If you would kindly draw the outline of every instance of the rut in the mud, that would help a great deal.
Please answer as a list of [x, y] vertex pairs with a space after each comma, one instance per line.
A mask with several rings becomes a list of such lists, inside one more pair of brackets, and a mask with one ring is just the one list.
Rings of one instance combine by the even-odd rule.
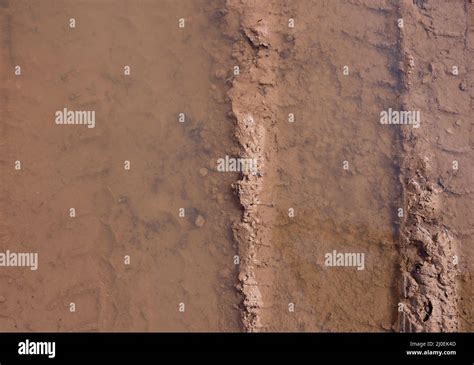
[[417, 2], [401, 1], [399, 13], [404, 22], [400, 32], [399, 50], [401, 57], [400, 68], [403, 74], [403, 109], [408, 110], [419, 110], [423, 118], [419, 129], [404, 129], [402, 138], [404, 157], [401, 167], [401, 180], [404, 191], [404, 203], [406, 214], [400, 232], [400, 246], [402, 257], [402, 309], [399, 319], [399, 331], [472, 331], [472, 279], [473, 199], [472, 102], [472, 91], [467, 87], [472, 84], [473, 34], [469, 30], [469, 16], [473, 9], [466, 1], [435, 1]]
[[[355, 5], [329, 6], [325, 3], [311, 2], [283, 7], [282, 2], [274, 1], [270, 15], [265, 7], [251, 1], [239, 9], [242, 39], [237, 45], [243, 72], [234, 80], [230, 95], [237, 122], [237, 137], [244, 147], [243, 156], [253, 155], [244, 148], [255, 148], [261, 162], [258, 176], [246, 175], [239, 184], [239, 193], [244, 210], [244, 230], [236, 229], [238, 241], [244, 255], [241, 277], [245, 308], [244, 323], [248, 330], [300, 331], [391, 330], [396, 311], [398, 262], [393, 214], [400, 191], [393, 157], [396, 132], [392, 128], [378, 125], [379, 111], [396, 105], [397, 81], [392, 49], [396, 46], [396, 11], [392, 5], [378, 11]], [[325, 257], [335, 251], [362, 258], [361, 267], [326, 267]], [[370, 33], [362, 19], [370, 19]], [[349, 65], [349, 75], [343, 74], [345, 65]], [[289, 25], [292, 19], [297, 23], [295, 29]], [[364, 33], [379, 34], [368, 37]]]
[[[242, 156], [258, 159], [260, 175], [246, 175], [236, 184], [245, 217], [235, 231], [243, 261], [240, 278], [244, 301], [244, 327], [250, 331], [451, 331], [469, 329], [472, 262], [467, 244], [473, 232], [470, 212], [472, 164], [467, 163], [469, 148], [468, 96], [466, 92], [469, 52], [467, 45], [468, 5], [463, 1], [453, 2], [455, 13], [448, 19], [451, 29], [443, 26], [437, 2], [385, 1], [370, 3], [362, 1], [336, 2], [271, 2], [265, 6], [252, 0], [243, 4], [230, 2], [228, 18], [237, 17], [242, 35], [233, 52], [242, 69], [229, 93], [236, 122], [237, 137], [242, 147]], [[381, 122], [380, 112], [411, 111], [423, 115], [423, 121], [404, 126]], [[324, 258], [347, 252], [362, 260], [359, 267], [332, 268]], [[436, 83], [438, 77], [449, 74], [448, 66], [454, 63], [462, 70], [460, 78], [449, 80], [449, 75]], [[464, 172], [449, 171], [453, 155], [462, 155]], [[441, 132], [452, 135], [451, 146], [433, 125], [434, 119], [443, 120]], [[458, 280], [460, 256], [464, 258], [461, 289]], [[434, 97], [440, 104], [434, 114], [430, 109]], [[465, 148], [454, 147], [462, 143], [462, 128], [466, 131]], [[449, 180], [462, 186], [454, 191], [447, 186]], [[466, 221], [453, 209], [465, 211]], [[433, 161], [440, 165], [433, 170]]]

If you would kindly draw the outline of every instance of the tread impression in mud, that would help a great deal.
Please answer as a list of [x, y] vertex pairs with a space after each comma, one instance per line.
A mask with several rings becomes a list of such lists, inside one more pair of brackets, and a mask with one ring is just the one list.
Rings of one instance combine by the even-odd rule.
[[215, 332], [473, 332], [474, 204], [474, 86], [474, 3], [469, 0], [122, 0], [118, 1], [65, 0], [0, 0], [0, 331]]

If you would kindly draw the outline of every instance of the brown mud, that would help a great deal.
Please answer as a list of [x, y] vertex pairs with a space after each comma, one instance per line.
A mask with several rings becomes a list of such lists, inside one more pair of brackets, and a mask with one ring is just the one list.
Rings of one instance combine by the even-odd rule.
[[[464, 1], [422, 1], [418, 2], [402, 1], [399, 8], [400, 17], [405, 20], [400, 36], [401, 67], [403, 74], [403, 106], [405, 110], [420, 110], [423, 116], [423, 127], [418, 129], [403, 129], [403, 147], [404, 157], [401, 167], [401, 180], [404, 191], [404, 204], [407, 214], [400, 231], [403, 279], [402, 286], [404, 309], [400, 314], [399, 327], [401, 331], [431, 331], [472, 331], [473, 285], [472, 281], [473, 265], [472, 247], [473, 237], [473, 151], [472, 126], [473, 96], [472, 85], [473, 33], [469, 31], [469, 15], [473, 12], [472, 5]], [[454, 65], [459, 70], [458, 74], [453, 73]]]
[[[398, 260], [395, 237], [395, 227], [392, 223], [393, 203], [400, 195], [395, 167], [392, 161], [394, 130], [376, 124], [375, 116], [396, 97], [397, 79], [391, 72], [390, 47], [396, 46], [395, 9], [388, 6], [378, 13], [356, 4], [333, 5], [323, 2], [303, 2], [284, 7], [278, 0], [271, 5], [271, 16], [260, 2], [247, 2], [240, 13], [242, 34], [241, 48], [251, 55], [247, 73], [235, 79], [230, 95], [237, 120], [237, 136], [244, 146], [255, 146], [264, 162], [258, 177], [246, 176], [239, 184], [239, 193], [245, 209], [244, 222], [250, 218], [250, 223], [238, 234], [239, 246], [253, 249], [241, 274], [244, 295], [248, 300], [247, 309], [253, 322], [245, 324], [249, 330], [286, 331], [382, 331], [391, 329], [396, 313]], [[324, 266], [324, 255], [334, 250], [362, 252], [368, 259], [365, 270], [357, 272], [355, 268], [328, 268]], [[253, 117], [252, 129], [261, 128], [257, 135], [248, 126], [245, 117], [249, 111]], [[342, 67], [350, 63], [352, 76], [342, 76]], [[290, 30], [287, 24], [290, 17], [296, 21], [296, 28]], [[289, 112], [296, 116], [293, 125], [288, 122]], [[364, 19], [369, 19], [372, 29], [365, 29]], [[369, 38], [361, 36], [366, 32], [380, 35]], [[349, 162], [349, 170], [343, 170], [344, 160]], [[294, 209], [295, 217], [289, 217], [288, 209]], [[250, 131], [250, 136], [242, 135], [241, 130]], [[252, 205], [249, 195], [258, 199]], [[386, 33], [394, 35], [387, 40]]]
[[[241, 214], [231, 187], [238, 174], [216, 173], [216, 159], [227, 154], [232, 155], [237, 147], [232, 138], [233, 126], [226, 120], [229, 109], [224, 102], [225, 95], [223, 75], [215, 70], [230, 69], [231, 46], [216, 30], [223, 2], [187, 0], [178, 2], [122, 1], [117, 3], [109, 1], [3, 1], [1, 39], [2, 43], [1, 204], [1, 251], [39, 252], [39, 268], [36, 272], [23, 268], [0, 268], [1, 308], [0, 325], [1, 331], [239, 331], [241, 327], [237, 304], [241, 301], [234, 287], [238, 272], [232, 260], [236, 252], [231, 225]], [[72, 110], [96, 110], [96, 128], [77, 125], [55, 125], [54, 112], [65, 107]], [[22, 65], [22, 75], [17, 77], [13, 72], [15, 65]], [[178, 18], [186, 18], [186, 28], [178, 29]], [[16, 172], [13, 168], [15, 160], [21, 160], [22, 169]], [[71, 16], [77, 20], [76, 29], [68, 28]], [[69, 218], [70, 207], [76, 208], [76, 218]], [[69, 312], [69, 303], [76, 303], [76, 312]], [[124, 75], [125, 64], [132, 68], [129, 76]], [[185, 123], [178, 122], [179, 113], [185, 113]], [[185, 208], [185, 218], [178, 215], [179, 208]], [[130, 161], [130, 170], [123, 169], [125, 160]], [[213, 49], [220, 49], [218, 61], [214, 55]], [[185, 304], [184, 312], [179, 311], [179, 303]], [[125, 264], [125, 256], [130, 256], [130, 264]]]
[[[260, 170], [258, 177], [246, 173], [236, 186], [245, 215], [235, 231], [243, 259], [240, 277], [245, 309], [242, 318], [248, 331], [454, 331], [471, 327], [472, 256], [469, 251], [472, 229], [471, 199], [472, 165], [467, 157], [472, 151], [472, 122], [463, 122], [472, 110], [469, 98], [469, 50], [467, 41], [469, 5], [463, 1], [456, 2], [454, 15], [446, 19], [445, 13], [452, 4], [433, 2], [371, 2], [361, 1], [339, 2], [236, 2], [229, 1], [233, 23], [240, 24], [241, 39], [236, 43], [238, 60], [244, 72], [236, 78], [229, 93], [236, 122], [236, 135], [242, 147], [242, 157], [257, 159]], [[324, 267], [322, 255], [335, 249], [363, 252], [369, 261], [363, 273]], [[376, 115], [387, 108], [420, 111], [424, 119], [422, 127], [377, 125]], [[425, 71], [459, 58], [460, 76], [446, 89], [447, 82], [425, 79]], [[464, 173], [432, 171], [432, 161], [450, 161], [438, 151], [465, 155]], [[440, 126], [433, 127], [434, 118], [446, 113], [451, 115], [445, 126], [465, 126], [465, 133]], [[452, 176], [457, 176], [457, 201], [442, 182]], [[451, 135], [451, 148], [440, 144], [440, 131]], [[442, 97], [449, 98], [436, 115], [431, 109]], [[343, 77], [339, 69], [350, 63], [350, 77]], [[291, 111], [297, 121], [291, 128], [285, 120]], [[293, 32], [285, 23], [291, 18], [299, 24]], [[463, 267], [462, 283], [458, 282], [458, 259]], [[341, 169], [342, 160], [352, 166], [346, 172]], [[399, 18], [405, 19], [405, 27], [397, 27]], [[414, 90], [417, 82], [430, 85]], [[424, 11], [426, 25], [419, 19]], [[424, 143], [432, 138], [432, 146]], [[457, 214], [457, 206], [465, 214]]]
[[[368, 331], [429, 332], [473, 330], [474, 221], [473, 208], [473, 89], [474, 5], [468, 0], [215, 0], [107, 1], [73, 0], [36, 2], [0, 0], [0, 109], [0, 251], [39, 252], [39, 269], [0, 267], [0, 331]], [[96, 127], [54, 124], [54, 112], [63, 108], [96, 111]], [[380, 112], [388, 109], [421, 111], [420, 127], [380, 124]], [[238, 173], [218, 171], [217, 160], [227, 155], [255, 161], [257, 168]], [[343, 266], [328, 266], [327, 256], [334, 252], [359, 255], [364, 261]], [[69, 18], [77, 19], [76, 29], [69, 28]], [[21, 76], [14, 75], [15, 65], [21, 65]], [[130, 65], [131, 75], [124, 75], [124, 65]], [[76, 217], [69, 217], [69, 208], [76, 208]], [[21, 170], [14, 170], [15, 161], [21, 161]]]

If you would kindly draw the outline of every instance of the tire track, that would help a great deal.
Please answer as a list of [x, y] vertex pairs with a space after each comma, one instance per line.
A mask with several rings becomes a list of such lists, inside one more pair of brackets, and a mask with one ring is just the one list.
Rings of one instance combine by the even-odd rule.
[[[399, 46], [403, 87], [402, 103], [404, 110], [420, 110], [423, 115], [421, 129], [402, 129], [403, 150], [405, 155], [401, 165], [401, 177], [407, 214], [401, 227], [400, 234], [403, 279], [402, 290], [403, 311], [399, 315], [399, 330], [407, 332], [440, 332], [460, 330], [462, 306], [459, 287], [460, 261], [469, 262], [468, 256], [462, 254], [461, 245], [466, 245], [470, 241], [459, 237], [459, 228], [473, 226], [469, 219], [469, 212], [460, 200], [466, 199], [472, 203], [472, 194], [462, 193], [460, 197], [452, 197], [449, 187], [456, 185], [464, 190], [472, 184], [472, 174], [468, 173], [472, 166], [472, 148], [458, 150], [460, 145], [472, 143], [463, 139], [463, 128], [469, 134], [469, 98], [465, 90], [466, 74], [470, 68], [466, 63], [470, 54], [466, 46], [466, 37], [468, 26], [467, 1], [442, 2], [438, 1], [402, 1], [398, 13], [405, 24], [401, 29]], [[458, 215], [465, 210], [466, 216]], [[442, 145], [455, 146], [448, 149]], [[453, 70], [456, 65], [458, 73]]]

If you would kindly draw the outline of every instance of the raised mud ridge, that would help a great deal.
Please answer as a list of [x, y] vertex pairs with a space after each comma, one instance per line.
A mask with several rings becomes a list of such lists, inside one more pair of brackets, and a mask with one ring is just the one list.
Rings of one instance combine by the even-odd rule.
[[[402, 145], [403, 159], [400, 167], [404, 201], [405, 216], [400, 228], [400, 244], [402, 279], [402, 297], [403, 309], [399, 316], [399, 330], [403, 332], [443, 332], [458, 331], [460, 318], [457, 257], [460, 245], [455, 231], [443, 221], [446, 210], [446, 192], [442, 182], [443, 168], [440, 164], [441, 156], [433, 142], [439, 134], [440, 125], [436, 121], [436, 114], [429, 114], [434, 110], [442, 115], [442, 109], [439, 104], [440, 89], [446, 86], [441, 82], [436, 82], [435, 68], [439, 66], [433, 60], [448, 41], [452, 52], [456, 54], [455, 47], [462, 55], [465, 50], [462, 41], [456, 42], [455, 38], [463, 39], [467, 34], [467, 13], [464, 7], [465, 19], [444, 18], [440, 15], [450, 13], [449, 5], [438, 2], [430, 3], [422, 1], [414, 2], [400, 1], [399, 15], [404, 21], [404, 27], [400, 29], [399, 50], [401, 58], [402, 84], [402, 110], [420, 110], [423, 115], [421, 128], [417, 129], [407, 128], [402, 130]], [[436, 26], [448, 22], [460, 33], [442, 34]], [[446, 12], [433, 8], [440, 5], [447, 6]], [[463, 57], [456, 60], [458, 64], [463, 62]], [[463, 5], [461, 1], [453, 5]], [[424, 34], [431, 35], [424, 39]]]
[[269, 195], [268, 189], [263, 189], [266, 178], [271, 178], [272, 171], [267, 164], [275, 162], [270, 156], [272, 149], [272, 129], [275, 119], [270, 103], [276, 96], [272, 94], [275, 90], [276, 76], [271, 66], [278, 64], [278, 53], [272, 49], [272, 41], [268, 32], [270, 18], [260, 16], [267, 13], [264, 2], [248, 1], [243, 4], [237, 0], [228, 0], [227, 5], [227, 18], [233, 18], [230, 22], [237, 22], [240, 35], [232, 50], [241, 73], [234, 79], [228, 95], [231, 102], [232, 113], [236, 123], [235, 135], [241, 147], [240, 157], [256, 161], [257, 171], [243, 171], [241, 180], [233, 184], [243, 208], [243, 219], [234, 225], [234, 235], [238, 243], [240, 260], [239, 287], [244, 299], [243, 303], [244, 307], [242, 317], [244, 329], [250, 332], [261, 330], [260, 310], [263, 305], [261, 293], [256, 279], [255, 268], [263, 264], [259, 257], [259, 248], [269, 245], [272, 219], [268, 212], [261, 211], [260, 206], [271, 204], [264, 199]]
[[[400, 320], [400, 330], [406, 332], [422, 332], [457, 331], [458, 301], [456, 278], [458, 272], [454, 261], [456, 241], [452, 233], [440, 223], [440, 195], [443, 191], [427, 177], [427, 171], [430, 167], [430, 161], [419, 156], [410, 156], [403, 161], [403, 185], [405, 205], [407, 211], [406, 218], [402, 225], [400, 236], [402, 258], [404, 307]], [[416, 147], [410, 146], [407, 151], [415, 152]]]

